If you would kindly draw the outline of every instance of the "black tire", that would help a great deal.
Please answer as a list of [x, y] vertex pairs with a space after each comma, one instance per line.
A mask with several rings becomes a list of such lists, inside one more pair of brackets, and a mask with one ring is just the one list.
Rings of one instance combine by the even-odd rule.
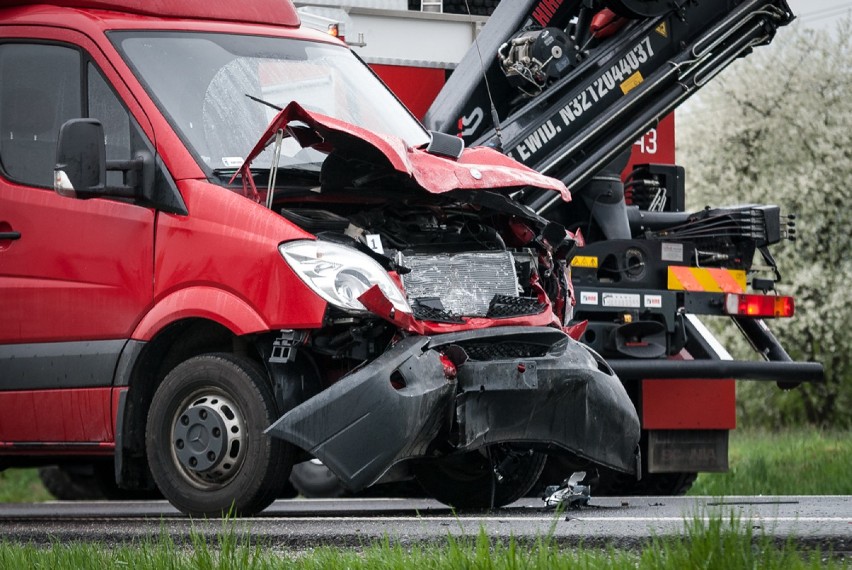
[[119, 488], [115, 482], [114, 467], [112, 461], [104, 462], [47, 466], [39, 468], [38, 472], [40, 480], [46, 489], [57, 499], [70, 501], [99, 500], [146, 500], [162, 498], [161, 494], [156, 490], [130, 490]]
[[[524, 496], [536, 482], [544, 467], [547, 458], [545, 454], [528, 451], [517, 451], [507, 446], [497, 445], [485, 449], [464, 454], [447, 456], [440, 459], [420, 462], [414, 468], [415, 477], [428, 495], [441, 502], [460, 510], [498, 508], [513, 502]], [[503, 475], [499, 480], [495, 473], [496, 465]]]
[[46, 466], [38, 469], [39, 478], [44, 486], [56, 499], [68, 501], [83, 500], [102, 500], [106, 498], [100, 486], [92, 474], [79, 469], [71, 470], [63, 466]]
[[301, 496], [308, 498], [336, 498], [345, 494], [347, 490], [337, 476], [323, 464], [317, 460], [311, 460], [294, 465], [289, 480]]
[[201, 355], [184, 361], [167, 374], [152, 400], [146, 430], [146, 448], [150, 469], [161, 492], [179, 510], [195, 516], [219, 516], [225, 514], [245, 516], [260, 512], [282, 493], [292, 466], [293, 448], [281, 440], [270, 437], [262, 432], [279, 416], [272, 391], [264, 374], [256, 364], [247, 358], [224, 353]]

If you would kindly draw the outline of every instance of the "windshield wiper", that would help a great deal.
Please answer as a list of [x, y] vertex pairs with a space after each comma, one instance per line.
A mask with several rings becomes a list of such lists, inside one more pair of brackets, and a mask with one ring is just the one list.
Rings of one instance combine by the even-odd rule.
[[[321, 173], [321, 163], [301, 163], [292, 165], [279, 165], [278, 170], [293, 174], [300, 174], [313, 177]], [[213, 176], [229, 179], [241, 169], [235, 168], [218, 168], [212, 170]], [[253, 176], [261, 175], [269, 172], [272, 169], [261, 167], [252, 167], [250, 170]]]
[[246, 93], [245, 96], [249, 98], [254, 101], [262, 104], [278, 111], [282, 111], [283, 108], [274, 104], [269, 102], [262, 99]]

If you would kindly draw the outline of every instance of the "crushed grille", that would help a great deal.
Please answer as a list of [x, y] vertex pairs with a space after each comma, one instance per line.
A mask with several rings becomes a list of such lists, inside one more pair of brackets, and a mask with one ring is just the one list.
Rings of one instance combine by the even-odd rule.
[[545, 305], [539, 302], [537, 298], [523, 297], [517, 297], [501, 295], [495, 295], [492, 299], [486, 316], [494, 319], [539, 314], [545, 309]]
[[465, 343], [460, 345], [468, 355], [471, 360], [484, 361], [506, 359], [539, 357], [543, 356], [547, 353], [548, 347], [543, 345], [519, 342], [499, 342], [497, 343]]
[[453, 323], [464, 323], [463, 319], [459, 316], [440, 308], [434, 307], [415, 299], [412, 303], [413, 317], [418, 320], [424, 320], [436, 322]]

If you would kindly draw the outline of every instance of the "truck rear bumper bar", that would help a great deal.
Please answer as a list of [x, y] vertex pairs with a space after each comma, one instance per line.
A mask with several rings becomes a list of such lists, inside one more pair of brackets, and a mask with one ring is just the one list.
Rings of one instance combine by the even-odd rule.
[[609, 359], [608, 363], [622, 380], [659, 379], [733, 379], [764, 381], [773, 381], [783, 383], [824, 382], [824, 370], [822, 364], [809, 362], [769, 362], [718, 360], [694, 360], [690, 361], [672, 360]]
[[735, 361], [694, 315], [687, 315], [686, 324], [689, 337], [697, 345], [689, 346], [689, 352], [695, 356], [694, 360], [610, 359], [608, 363], [622, 380], [659, 379], [732, 379], [763, 381], [774, 381], [783, 389], [793, 388], [803, 382], [824, 382], [824, 369], [822, 364], [814, 362], [797, 362], [792, 359], [762, 319], [739, 317], [733, 318], [757, 353], [765, 356], [766, 361]]
[[[556, 329], [540, 327], [504, 327], [431, 336], [412, 336], [404, 339], [374, 360], [283, 415], [266, 431], [310, 452], [332, 470], [350, 490], [360, 490], [378, 481], [392, 466], [406, 460], [427, 457], [443, 436], [440, 448], [462, 453], [493, 444], [508, 443], [530, 448], [566, 450], [617, 470], [636, 474], [638, 470], [637, 452], [640, 433], [639, 416], [620, 381], [600, 358]], [[451, 354], [458, 371], [457, 379], [447, 375], [439, 354]], [[539, 346], [535, 356], [505, 357], [517, 347]], [[480, 356], [497, 344], [496, 358]], [[479, 350], [480, 361], [467, 357]]]

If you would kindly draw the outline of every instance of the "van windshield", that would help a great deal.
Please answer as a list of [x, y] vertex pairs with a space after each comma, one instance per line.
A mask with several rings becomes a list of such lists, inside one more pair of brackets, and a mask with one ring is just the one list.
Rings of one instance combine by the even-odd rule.
[[[343, 46], [291, 39], [241, 35], [185, 32], [147, 32], [113, 32], [109, 36], [167, 118], [206, 170], [220, 171], [238, 168], [278, 111], [247, 97], [247, 94], [282, 108], [294, 101], [309, 111], [321, 113], [378, 133], [397, 136], [413, 147], [429, 143], [430, 136], [362, 62]], [[286, 139], [278, 166], [318, 170], [326, 155], [309, 148], [303, 149], [292, 139]], [[269, 168], [273, 152], [269, 148], [251, 163], [253, 168]]]

